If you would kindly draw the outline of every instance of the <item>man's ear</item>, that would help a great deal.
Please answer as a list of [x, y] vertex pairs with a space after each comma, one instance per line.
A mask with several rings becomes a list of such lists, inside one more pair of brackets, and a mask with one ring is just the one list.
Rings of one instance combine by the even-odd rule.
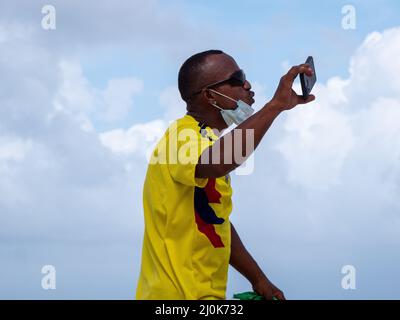
[[206, 89], [203, 89], [202, 93], [201, 93], [204, 99], [210, 103], [211, 104], [215, 104], [216, 102], [216, 98], [215, 100], [214, 95], [210, 90]]

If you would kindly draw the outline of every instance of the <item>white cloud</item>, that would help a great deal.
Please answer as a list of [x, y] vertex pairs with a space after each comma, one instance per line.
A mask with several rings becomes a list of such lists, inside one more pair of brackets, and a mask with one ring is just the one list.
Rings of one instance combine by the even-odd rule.
[[135, 124], [126, 130], [122, 128], [114, 129], [100, 133], [99, 136], [101, 143], [116, 154], [123, 155], [139, 155], [140, 157], [144, 156], [148, 158], [150, 153], [163, 134], [170, 122], [183, 116], [186, 112], [186, 106], [183, 100], [181, 98], [177, 86], [170, 86], [162, 90], [159, 97], [159, 103], [164, 109], [163, 119], [159, 119], [143, 123], [139, 123]]
[[101, 117], [108, 121], [114, 121], [123, 119], [130, 111], [131, 108], [133, 108], [132, 103], [133, 97], [137, 94], [142, 92], [143, 88], [143, 83], [140, 79], [132, 78], [121, 78], [119, 79], [113, 79], [109, 80], [107, 87], [102, 93], [103, 98], [105, 103], [105, 109]]
[[[9, 284], [0, 288], [0, 295], [31, 298], [44, 293], [30, 290], [23, 281], [17, 286], [8, 279], [34, 279], [37, 265], [55, 260], [64, 272], [63, 283], [75, 283], [66, 292], [61, 290], [55, 293], [66, 298], [80, 297], [86, 289], [87, 299], [102, 291], [108, 298], [125, 289], [123, 298], [133, 298], [135, 286], [133, 276], [138, 274], [143, 226], [142, 189], [146, 166], [143, 155], [161, 135], [168, 121], [184, 114], [185, 110], [176, 87], [169, 87], [161, 93], [160, 102], [165, 108], [165, 115], [146, 123], [135, 123], [128, 129], [119, 128], [97, 133], [93, 121], [115, 121], [123, 117], [129, 108], [135, 109], [134, 97], [141, 92], [143, 85], [137, 77], [111, 79], [102, 91], [87, 80], [80, 65], [78, 52], [72, 58], [67, 53], [83, 47], [129, 42], [136, 49], [144, 44], [164, 45], [182, 55], [195, 49], [201, 41], [198, 34], [210, 35], [199, 27], [196, 32], [169, 12], [154, 13], [158, 7], [156, 2], [139, 4], [128, 1], [101, 6], [93, 2], [83, 7], [79, 1], [67, 6], [64, 1], [54, 3], [69, 23], [52, 34], [35, 29], [27, 33], [0, 27], [0, 106], [0, 162], [2, 166], [0, 184], [0, 231], [2, 242], [0, 257], [2, 265], [7, 267], [0, 282]], [[318, 288], [318, 283], [338, 278], [330, 272], [338, 263], [357, 260], [366, 275], [375, 274], [371, 266], [382, 273], [375, 260], [398, 269], [399, 261], [392, 257], [400, 242], [399, 101], [399, 28], [370, 35], [351, 59], [349, 80], [336, 77], [316, 87], [317, 102], [288, 112], [278, 120], [256, 152], [256, 170], [252, 176], [232, 176], [234, 192], [234, 211], [232, 217], [245, 243], [273, 280], [294, 292], [300, 298], [324, 293], [328, 297], [332, 294], [331, 287]], [[29, 1], [25, 11], [16, 3], [9, 2], [11, 7], [0, 11], [1, 16], [16, 16], [23, 25], [30, 23], [40, 29], [37, 2]], [[257, 102], [266, 101], [265, 87], [254, 83]], [[128, 266], [120, 272], [110, 273], [109, 263]], [[95, 290], [79, 279], [88, 279], [97, 284]], [[118, 289], [110, 283], [114, 276], [120, 280]], [[381, 276], [391, 283], [394, 278], [387, 272]], [[110, 243], [125, 243], [121, 246], [109, 248]], [[300, 285], [303, 278], [312, 280], [304, 286]], [[248, 283], [236, 287], [244, 291]]]
[[367, 36], [363, 43], [357, 50], [350, 62], [350, 69], [349, 87], [345, 92], [351, 101], [353, 108], [363, 108], [368, 107], [370, 100], [380, 96], [400, 98], [400, 79], [398, 75], [400, 68], [400, 62], [397, 58], [400, 54], [400, 27], [398, 27], [379, 32], [373, 32]]
[[[161, 47], [167, 52], [178, 52], [181, 56], [200, 37], [192, 37], [197, 32], [181, 19], [155, 2], [138, 3], [123, 0], [118, 6], [95, 2], [82, 5], [77, 2], [67, 3], [58, 0], [54, 4], [58, 13], [57, 30], [51, 33], [40, 29], [40, 4], [36, 1], [27, 1], [23, 9], [11, 2], [0, 4], [1, 21], [11, 16], [15, 22], [13, 29], [0, 23], [0, 65], [2, 84], [0, 88], [0, 153], [0, 224], [2, 244], [0, 250], [0, 258], [4, 272], [0, 282], [6, 284], [9, 276], [27, 280], [16, 285], [10, 283], [0, 289], [0, 297], [38, 297], [42, 292], [35, 291], [36, 283], [31, 283], [27, 275], [35, 273], [35, 266], [52, 262], [61, 270], [76, 264], [74, 271], [64, 273], [66, 283], [93, 277], [92, 281], [99, 286], [95, 289], [84, 286], [78, 281], [66, 291], [60, 290], [56, 296], [70, 298], [80, 296], [93, 297], [99, 291], [110, 297], [120, 290], [125, 298], [134, 296], [135, 282], [140, 265], [140, 252], [143, 228], [142, 189], [146, 166], [145, 153], [161, 134], [162, 127], [166, 125], [165, 120], [156, 120], [141, 124], [137, 123], [127, 130], [117, 129], [101, 134], [99, 140], [98, 125], [105, 122], [109, 128], [135, 108], [134, 98], [143, 91], [143, 81], [133, 77], [114, 78], [109, 80], [104, 90], [94, 86], [86, 77], [80, 64], [82, 50], [91, 53], [95, 46], [124, 46], [124, 52], [137, 51], [138, 46]], [[127, 269], [114, 275], [120, 278], [118, 290], [111, 289], [110, 277], [102, 277], [101, 274], [112, 274], [109, 263], [114, 263], [118, 271], [123, 264]], [[111, 244], [116, 245], [110, 250], [105, 249]], [[208, 37], [203, 29], [200, 36]], [[20, 256], [27, 257], [21, 263]], [[84, 254], [86, 249], [92, 254]]]
[[[123, 264], [132, 266], [133, 261], [138, 261], [139, 257], [130, 253], [139, 251], [142, 230], [141, 199], [140, 185], [135, 185], [134, 180], [143, 181], [145, 161], [140, 159], [131, 160], [130, 171], [125, 170], [127, 160], [117, 157], [101, 144], [94, 127], [86, 131], [92, 124], [92, 118], [97, 116], [97, 107], [105, 107], [101, 111], [107, 110], [106, 95], [110, 100], [119, 88], [114, 88], [122, 83], [121, 94], [130, 95], [136, 82], [123, 78], [121, 82], [110, 82], [109, 91], [97, 89], [85, 78], [77, 58], [63, 57], [60, 53], [45, 46], [39, 41], [33, 41], [26, 35], [8, 32], [0, 44], [0, 76], [2, 84], [0, 88], [0, 231], [1, 237], [0, 262], [16, 278], [27, 276], [30, 267], [47, 263], [55, 257], [54, 252], [62, 252], [58, 266], [62, 269], [69, 263], [82, 266], [81, 272], [85, 273], [85, 265], [92, 259], [78, 252], [90, 243], [97, 247], [107, 244], [129, 243], [131, 247], [120, 256], [125, 256]], [[21, 283], [15, 295], [35, 297], [32, 290], [35, 286]], [[18, 257], [19, 252], [29, 252], [30, 259], [22, 262]], [[14, 293], [2, 286], [0, 296], [9, 296]], [[94, 274], [104, 263], [100, 262], [94, 269], [88, 270], [86, 275]], [[79, 248], [68, 253], [68, 246], [79, 243]], [[2, 275], [0, 282], [5, 283], [7, 277]], [[69, 292], [80, 291], [79, 285]], [[65, 277], [72, 279], [76, 271]], [[107, 259], [113, 260], [111, 251]], [[131, 284], [126, 284], [126, 288], [133, 288]], [[15, 268], [21, 270], [18, 275]], [[121, 245], [116, 245], [118, 251]]]
[[[396, 28], [368, 36], [351, 59], [350, 77], [346, 80], [334, 76], [325, 83], [319, 83], [315, 89], [316, 101], [306, 106], [300, 106], [282, 114], [267, 134], [255, 155], [255, 171], [253, 175], [242, 177], [233, 176], [235, 209], [232, 218], [245, 243], [270, 273], [271, 278], [292, 293], [292, 298], [302, 297], [319, 298], [324, 291], [327, 298], [333, 295], [346, 297], [341, 292], [334, 293], [333, 272], [350, 261], [366, 275], [362, 281], [367, 284], [369, 276], [378, 270], [389, 284], [394, 280], [399, 264], [398, 259], [394, 257], [393, 251], [400, 243], [400, 90], [394, 79], [400, 71], [398, 60], [400, 45], [400, 29]], [[359, 296], [380, 298], [364, 287], [358, 292]], [[387, 296], [398, 296], [399, 291], [395, 290]], [[309, 279], [302, 283], [300, 278]], [[263, 238], [263, 246], [258, 242]], [[319, 287], [318, 280], [325, 289]], [[241, 290], [247, 286], [243, 283]], [[295, 289], [300, 285], [302, 290]]]
[[10, 1], [0, 3], [0, 19], [7, 21], [12, 17], [12, 21], [20, 28], [29, 28], [31, 33], [29, 41], [38, 40], [47, 45], [49, 49], [73, 55], [78, 51], [91, 49], [100, 46], [121, 46], [134, 52], [145, 49], [154, 48], [165, 50], [171, 57], [184, 56], [195, 47], [201, 47], [203, 43], [208, 43], [212, 41], [219, 43], [216, 39], [215, 32], [206, 23], [194, 25], [185, 15], [182, 8], [173, 4], [155, 0], [140, 1], [120, 0], [117, 5], [105, 0], [87, 0], [84, 5], [78, 1], [53, 0], [51, 4], [55, 7], [57, 13], [57, 29], [50, 33], [43, 33], [40, 21], [43, 16], [40, 10], [44, 4], [40, 0], [23, 1], [23, 11], [21, 5]]
[[33, 33], [32, 27], [15, 23], [10, 23], [6, 25], [0, 25], [0, 44], [3, 43], [9, 42], [10, 43], [16, 39], [26, 39], [32, 35]]
[[24, 159], [26, 155], [32, 147], [32, 141], [28, 139], [29, 140], [23, 140], [23, 139], [4, 136], [0, 136], [0, 161], [19, 161]]
[[[289, 165], [288, 170], [288, 179], [310, 189], [319, 188], [328, 188], [332, 185], [339, 183], [341, 179], [349, 179], [342, 174], [343, 167], [355, 156], [362, 154], [364, 158], [375, 157], [371, 152], [380, 154], [383, 150], [391, 150], [391, 154], [381, 158], [374, 167], [383, 167], [387, 168], [395, 166], [394, 158], [398, 157], [398, 142], [400, 137], [396, 135], [400, 128], [398, 100], [400, 96], [400, 88], [386, 79], [394, 79], [396, 74], [400, 71], [400, 66], [395, 58], [400, 52], [400, 28], [385, 31], [381, 33], [375, 32], [369, 35], [351, 59], [350, 78], [345, 80], [335, 77], [328, 80], [326, 85], [320, 83], [314, 90], [318, 100], [308, 106], [301, 106], [287, 113], [284, 125], [284, 136], [275, 146], [283, 155]], [[360, 169], [364, 167], [360, 162]]]
[[[315, 93], [319, 100], [305, 107], [300, 106], [290, 111], [283, 126], [286, 134], [276, 144], [275, 148], [281, 152], [285, 158], [288, 164], [288, 177], [290, 181], [311, 189], [328, 188], [332, 185], [340, 183], [339, 178], [344, 161], [355, 144], [355, 139], [354, 134], [350, 125], [350, 120], [344, 113], [332, 106], [337, 104], [341, 95], [341, 91], [334, 85], [336, 81], [330, 81], [325, 89], [323, 85], [321, 89], [316, 88]], [[329, 98], [333, 96], [333, 101]]]
[[78, 62], [68, 61], [61, 61], [59, 65], [60, 69], [60, 82], [59, 89], [56, 95], [55, 102], [57, 110], [61, 110], [75, 114], [88, 114], [94, 110], [96, 102], [95, 90], [84, 76], [80, 65]]
[[106, 131], [99, 134], [99, 136], [101, 143], [116, 154], [123, 155], [136, 155], [148, 157], [150, 153], [166, 129], [169, 123], [174, 120], [183, 116], [186, 112], [186, 106], [180, 96], [177, 86], [170, 86], [161, 91], [159, 98], [159, 103], [164, 109], [164, 114], [162, 118], [144, 123], [137, 123], [127, 129], [119, 128]]
[[53, 117], [55, 112], [64, 112], [75, 118], [81, 125], [84, 130], [90, 131], [94, 131], [93, 122], [102, 123], [115, 123], [124, 119], [130, 112], [134, 112], [134, 96], [140, 94], [143, 90], [143, 81], [134, 77], [120, 78], [113, 78], [108, 81], [106, 88], [103, 90], [93, 87], [83, 74], [80, 63], [76, 61], [68, 61], [64, 60], [59, 64], [60, 72], [60, 85], [55, 95], [54, 102], [55, 110], [48, 115], [49, 118]]
[[99, 135], [100, 139], [104, 146], [105, 146], [115, 153], [120, 154], [136, 154], [141, 156], [145, 156], [151, 146], [153, 146], [160, 138], [164, 132], [167, 124], [161, 120], [155, 120], [150, 122], [141, 124], [135, 124], [127, 130], [119, 129], [110, 130]]

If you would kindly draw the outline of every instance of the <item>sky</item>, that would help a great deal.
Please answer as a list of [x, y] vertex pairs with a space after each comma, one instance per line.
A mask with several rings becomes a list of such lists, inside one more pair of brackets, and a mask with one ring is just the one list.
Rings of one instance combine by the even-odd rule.
[[[147, 155], [171, 121], [186, 114], [177, 89], [177, 73], [184, 60], [194, 53], [209, 49], [221, 49], [233, 56], [254, 88], [257, 110], [271, 99], [281, 76], [293, 65], [300, 64], [311, 54], [314, 58], [318, 82], [313, 90], [317, 101], [283, 113], [276, 119], [254, 154], [254, 171], [247, 175], [232, 175], [233, 207], [231, 219], [246, 246], [267, 275], [291, 299], [398, 299], [400, 295], [400, 254], [400, 77], [400, 33], [398, 1], [307, 1], [240, 1], [75, 1], [4, 1], [0, 3], [0, 207], [0, 299], [134, 299], [139, 272], [143, 231], [142, 188], [147, 165]], [[251, 290], [250, 283], [234, 270], [229, 269], [227, 298], [235, 293]], [[44, 290], [42, 267], [50, 264], [56, 269], [56, 290]], [[56, 11], [55, 29], [46, 30], [42, 25], [44, 5], [52, 5]], [[343, 8], [352, 4], [356, 14], [355, 29], [343, 29]], [[355, 271], [355, 289], [344, 289], [342, 267], [352, 265]], [[299, 92], [298, 80], [294, 87]]]

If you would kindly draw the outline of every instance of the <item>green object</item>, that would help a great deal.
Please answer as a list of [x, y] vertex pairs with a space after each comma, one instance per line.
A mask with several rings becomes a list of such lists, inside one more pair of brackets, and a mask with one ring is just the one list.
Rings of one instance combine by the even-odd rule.
[[[238, 293], [233, 295], [234, 300], [235, 299], [244, 300], [264, 300], [266, 299], [262, 296], [257, 294], [257, 293], [250, 291], [248, 292]], [[279, 300], [275, 297], [273, 297], [272, 300]]]
[[233, 295], [233, 298], [241, 300], [264, 300], [264, 297], [254, 292], [249, 291], [249, 292], [238, 293]]

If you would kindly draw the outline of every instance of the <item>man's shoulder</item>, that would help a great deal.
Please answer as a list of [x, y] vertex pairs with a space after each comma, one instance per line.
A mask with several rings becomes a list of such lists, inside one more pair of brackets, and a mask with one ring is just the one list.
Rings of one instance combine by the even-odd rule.
[[171, 134], [176, 134], [180, 133], [184, 130], [184, 134], [189, 134], [198, 136], [202, 134], [203, 125], [196, 120], [191, 116], [186, 114], [186, 115], [173, 121], [169, 124], [168, 128], [165, 133], [165, 137]]
[[198, 142], [202, 135], [201, 127], [197, 121], [192, 117], [188, 115], [186, 115], [171, 122], [157, 143], [153, 151], [153, 156], [157, 156], [161, 155], [165, 153], [167, 157], [170, 152], [166, 152], [166, 148], [173, 148], [174, 144], [177, 147], [172, 150], [177, 149], [180, 142], [186, 141], [188, 136], [190, 140], [194, 139]]

